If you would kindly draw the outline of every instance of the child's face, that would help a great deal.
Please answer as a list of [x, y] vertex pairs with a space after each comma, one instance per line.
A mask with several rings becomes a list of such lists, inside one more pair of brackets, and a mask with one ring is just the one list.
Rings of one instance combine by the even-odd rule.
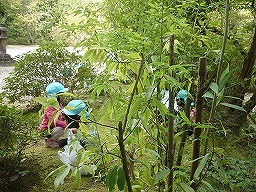
[[60, 103], [63, 103], [64, 99], [64, 96], [63, 95], [59, 95]]

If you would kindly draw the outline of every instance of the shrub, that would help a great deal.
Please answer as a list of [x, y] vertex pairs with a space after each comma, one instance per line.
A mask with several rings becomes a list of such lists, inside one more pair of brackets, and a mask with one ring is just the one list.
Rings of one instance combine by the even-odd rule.
[[1, 131], [0, 134], [0, 188], [7, 192], [10, 187], [14, 186], [14, 183], [19, 183], [20, 179], [28, 173], [28, 168], [29, 164], [25, 157], [25, 148], [29, 145], [32, 138], [31, 133], [32, 128], [27, 125], [28, 124], [24, 118], [22, 111], [19, 111], [13, 108], [9, 108], [6, 106], [0, 106], [0, 127]]
[[[85, 64], [81, 64], [81, 56], [77, 55], [76, 53], [70, 52], [64, 47], [60, 45], [52, 45], [50, 46], [43, 46], [38, 49], [34, 52], [28, 53], [17, 58], [17, 60], [14, 64], [15, 68], [11, 73], [9, 77], [6, 78], [6, 84], [3, 88], [4, 92], [2, 93], [11, 101], [21, 100], [23, 97], [28, 96], [37, 97], [41, 95], [44, 91], [47, 85], [55, 80], [60, 82], [69, 87], [71, 91], [80, 83], [77, 77], [77, 73], [78, 69], [81, 65], [86, 66]], [[93, 71], [88, 69], [91, 75]]]

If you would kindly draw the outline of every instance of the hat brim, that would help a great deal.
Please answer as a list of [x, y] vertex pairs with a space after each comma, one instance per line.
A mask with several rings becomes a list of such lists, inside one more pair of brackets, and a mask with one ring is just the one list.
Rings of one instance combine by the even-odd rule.
[[78, 115], [74, 112], [70, 111], [66, 109], [62, 109], [63, 113], [65, 113], [67, 115]]
[[63, 89], [59, 91], [59, 93], [63, 93], [68, 91], [70, 89], [66, 88], [63, 88]]

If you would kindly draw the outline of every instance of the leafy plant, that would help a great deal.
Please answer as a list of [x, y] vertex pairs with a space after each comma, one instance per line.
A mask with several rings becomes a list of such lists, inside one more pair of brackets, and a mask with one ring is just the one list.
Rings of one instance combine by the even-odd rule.
[[26, 147], [31, 143], [32, 137], [31, 132], [32, 128], [24, 117], [22, 111], [19, 111], [14, 108], [10, 108], [4, 105], [0, 105], [0, 130], [1, 128], [0, 137], [0, 188], [8, 190], [10, 188], [16, 183], [19, 182], [22, 177], [27, 175], [29, 171], [27, 169], [28, 165], [25, 157], [25, 151]]
[[6, 84], [3, 89], [6, 97], [12, 101], [20, 100], [25, 97], [28, 96], [36, 97], [42, 95], [44, 91], [46, 86], [50, 83], [56, 80], [61, 82], [67, 86], [72, 91], [75, 87], [80, 86], [84, 87], [84, 83], [89, 83], [94, 73], [92, 69], [85, 63], [80, 62], [82, 57], [73, 52], [69, 52], [66, 48], [61, 46], [60, 44], [53, 45], [43, 46], [38, 49], [34, 52], [29, 53], [18, 58], [14, 65], [15, 67], [13, 72], [11, 72], [10, 76], [6, 78]]

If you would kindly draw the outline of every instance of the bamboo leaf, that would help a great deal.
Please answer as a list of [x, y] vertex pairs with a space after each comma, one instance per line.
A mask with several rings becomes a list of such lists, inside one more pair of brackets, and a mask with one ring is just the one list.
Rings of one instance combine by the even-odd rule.
[[155, 86], [149, 86], [146, 91], [146, 101], [148, 101], [151, 97], [154, 90]]
[[202, 97], [210, 98], [213, 99], [214, 97], [214, 96], [211, 92], [207, 91]]
[[204, 184], [208, 189], [209, 190], [213, 192], [215, 192], [215, 190], [212, 186], [211, 184], [204, 180], [202, 180], [202, 184]]
[[217, 84], [215, 83], [211, 83], [209, 87], [210, 87], [213, 92], [217, 94], [219, 89]]
[[160, 159], [162, 159], [162, 158], [156, 151], [146, 148], [146, 150], [145, 148], [146, 152]]
[[221, 105], [229, 107], [235, 109], [242, 111], [245, 111], [246, 112], [244, 108], [233, 104], [227, 103], [220, 103]]
[[144, 100], [144, 98], [140, 98], [136, 99], [136, 100], [132, 105], [130, 109], [129, 117], [130, 116], [131, 118], [134, 114], [138, 113], [139, 110]]
[[180, 183], [181, 188], [186, 192], [196, 192], [192, 189], [194, 188], [192, 188], [188, 185], [184, 183]]
[[203, 124], [199, 124], [194, 128], [200, 128], [211, 129], [209, 128], [214, 129], [215, 129], [215, 127], [211, 125]]
[[192, 123], [188, 117], [186, 116], [184, 112], [180, 111], [180, 115], [182, 119], [183, 119], [186, 124], [191, 126], [192, 124]]
[[78, 188], [79, 188], [79, 187], [81, 183], [81, 173], [80, 169], [76, 168], [75, 171], [75, 187]]
[[109, 173], [107, 176], [107, 181], [109, 189], [110, 192], [114, 190], [116, 182], [117, 174], [117, 166], [115, 166]]
[[217, 107], [223, 98], [224, 92], [224, 87], [218, 94], [216, 102], [216, 105]]
[[120, 191], [124, 190], [125, 184], [125, 180], [126, 182], [125, 177], [125, 173], [123, 169], [124, 168], [120, 168], [118, 171], [118, 175], [117, 182], [118, 188]]
[[219, 85], [219, 91], [221, 91], [225, 86], [231, 74], [231, 72], [229, 70], [229, 65], [222, 73], [220, 78]]
[[210, 155], [210, 153], [207, 153], [200, 162], [194, 174], [194, 178], [196, 179], [199, 178], [200, 175], [203, 170]]
[[161, 180], [165, 179], [170, 173], [170, 169], [166, 168], [168, 169], [164, 169], [162, 170], [157, 173], [153, 183], [153, 185], [155, 185]]
[[156, 99], [153, 99], [152, 101], [152, 105], [157, 107], [160, 112], [161, 115], [164, 119], [165, 116], [168, 112], [166, 106], [160, 101]]
[[151, 111], [147, 108], [143, 114], [142, 113], [141, 120], [142, 124], [146, 127], [148, 123], [149, 118], [151, 114]]
[[33, 99], [33, 100], [39, 103], [44, 106], [47, 106], [48, 105], [47, 98], [45, 97], [36, 97], [34, 98]]
[[61, 171], [57, 176], [55, 179], [54, 184], [55, 189], [57, 189], [59, 185], [63, 182], [65, 178], [68, 174], [70, 170], [70, 169], [71, 168], [67, 167]]
[[84, 61], [91, 57], [91, 56], [94, 51], [95, 50], [88, 50], [84, 55], [82, 59], [82, 61]]

